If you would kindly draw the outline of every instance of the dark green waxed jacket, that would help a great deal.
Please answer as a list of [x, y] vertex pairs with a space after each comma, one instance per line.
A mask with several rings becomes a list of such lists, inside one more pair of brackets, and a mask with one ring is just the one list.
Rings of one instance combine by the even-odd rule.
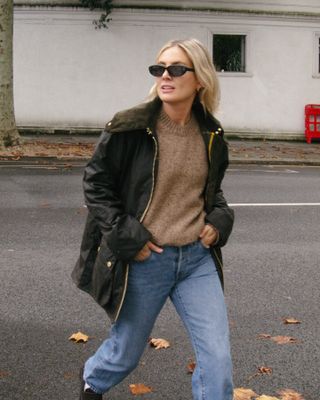
[[[151, 237], [150, 232], [143, 226], [142, 222], [150, 204], [154, 187], [157, 181], [158, 156], [158, 146], [155, 126], [162, 104], [160, 98], [118, 113], [114, 117], [106, 126], [100, 137], [93, 155], [85, 169], [83, 183], [85, 199], [88, 210], [88, 214], [80, 250], [80, 255], [72, 273], [73, 280], [79, 288], [89, 293], [105, 310], [112, 321], [117, 319], [124, 299], [127, 285], [129, 263]], [[218, 121], [210, 114], [204, 111], [201, 103], [196, 100], [193, 105], [193, 112], [197, 119], [207, 149], [209, 170], [208, 177], [204, 193], [205, 199], [206, 221], [219, 230], [219, 240], [210, 250], [216, 264], [223, 285], [221, 248], [226, 243], [233, 226], [234, 214], [227, 204], [221, 189], [221, 183], [228, 164], [228, 149], [223, 137], [223, 131]]]

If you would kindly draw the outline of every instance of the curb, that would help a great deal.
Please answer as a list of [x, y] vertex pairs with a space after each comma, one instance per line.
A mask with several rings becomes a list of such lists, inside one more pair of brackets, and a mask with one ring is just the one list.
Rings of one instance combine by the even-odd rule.
[[74, 166], [72, 167], [79, 166], [85, 166], [89, 159], [85, 158], [75, 158], [71, 157], [69, 158], [47, 157], [41, 157], [25, 156], [17, 158], [18, 157], [7, 156], [9, 157], [0, 157], [0, 166], [19, 166], [23, 165], [30, 166], [54, 166], [65, 167]]
[[234, 158], [236, 159], [230, 159], [229, 162], [230, 166], [235, 164], [240, 165], [286, 165], [307, 166], [320, 166], [320, 160], [307, 160], [287, 159], [289, 160], [282, 159], [278, 160], [272, 159], [238, 159]]
[[[74, 167], [84, 167], [91, 158], [80, 158], [68, 157], [64, 158], [52, 157], [31, 157], [26, 156], [18, 158], [16, 157], [9, 156], [7, 157], [0, 158], [0, 166], [23, 166], [21, 165], [30, 166], [45, 166]], [[285, 165], [308, 166], [320, 166], [320, 160], [312, 160], [290, 159], [265, 159], [253, 158], [249, 159], [239, 158], [230, 158], [229, 163], [231, 165]]]

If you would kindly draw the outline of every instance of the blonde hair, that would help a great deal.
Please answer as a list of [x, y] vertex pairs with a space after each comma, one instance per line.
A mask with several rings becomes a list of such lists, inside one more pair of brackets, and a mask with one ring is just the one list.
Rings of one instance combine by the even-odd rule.
[[[214, 66], [208, 51], [201, 42], [193, 38], [182, 40], [171, 40], [162, 47], [159, 52], [156, 59], [158, 60], [162, 53], [168, 49], [175, 46], [179, 47], [187, 54], [191, 61], [195, 70], [195, 75], [202, 87], [198, 93], [198, 97], [205, 110], [207, 110], [211, 113], [214, 113], [218, 107], [220, 99], [220, 88], [216, 70]], [[156, 84], [154, 84], [150, 90], [148, 99], [152, 100], [158, 96]]]

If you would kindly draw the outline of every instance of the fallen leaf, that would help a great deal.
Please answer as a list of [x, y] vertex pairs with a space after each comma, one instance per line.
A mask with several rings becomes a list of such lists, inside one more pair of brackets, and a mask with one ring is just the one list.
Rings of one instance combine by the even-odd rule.
[[188, 364], [187, 366], [187, 370], [189, 374], [192, 374], [193, 373], [195, 368], [196, 368], [196, 362], [195, 362], [191, 360]]
[[260, 334], [259, 336], [258, 334], [258, 339], [269, 339], [273, 341], [278, 344], [289, 344], [298, 343], [299, 341], [298, 339], [288, 336], [276, 336], [272, 337], [271, 335], [267, 334]]
[[272, 374], [273, 371], [271, 367], [261, 366], [262, 367], [258, 367], [258, 370], [260, 374]]
[[271, 339], [271, 335], [267, 334], [259, 334], [258, 337], [258, 339]]
[[257, 396], [257, 395], [253, 390], [244, 388], [240, 387], [242, 388], [238, 388], [234, 389], [234, 395], [233, 400], [251, 400], [252, 398]]
[[129, 386], [130, 390], [133, 395], [139, 395], [153, 392], [153, 390], [152, 388], [141, 383], [137, 383], [139, 384], [130, 384]]
[[271, 337], [271, 340], [277, 343], [278, 344], [291, 344], [298, 343], [298, 339], [292, 338], [294, 337], [284, 336], [274, 336], [276, 337]]
[[262, 395], [258, 397], [257, 396], [256, 400], [280, 400], [279, 398], [266, 395]]
[[271, 367], [261, 366], [262, 367], [258, 367], [258, 372], [252, 375], [248, 378], [248, 381], [252, 380], [251, 379], [256, 377], [257, 376], [264, 374], [270, 374], [268, 375], [272, 374], [272, 369]]
[[76, 377], [78, 377], [76, 376], [78, 375], [73, 372], [65, 372], [64, 375], [63, 374], [65, 380], [74, 379]]
[[69, 338], [69, 340], [74, 341], [77, 343], [81, 342], [82, 343], [86, 343], [88, 340], [89, 338], [90, 337], [84, 334], [79, 331], [79, 332], [72, 334]]
[[290, 389], [285, 389], [278, 392], [280, 395], [280, 399], [283, 400], [304, 400], [304, 399], [301, 394], [298, 393]]
[[284, 324], [301, 324], [301, 321], [298, 320], [294, 318], [284, 318], [283, 320]]
[[46, 208], [50, 207], [50, 204], [46, 202], [44, 202], [40, 204], [41, 209], [42, 208]]
[[10, 376], [11, 374], [10, 372], [2, 370], [0, 370], [0, 379], [3, 378]]
[[170, 347], [170, 343], [165, 339], [159, 338], [150, 338], [149, 341], [150, 346], [154, 347], [156, 350], [164, 348], [165, 349]]

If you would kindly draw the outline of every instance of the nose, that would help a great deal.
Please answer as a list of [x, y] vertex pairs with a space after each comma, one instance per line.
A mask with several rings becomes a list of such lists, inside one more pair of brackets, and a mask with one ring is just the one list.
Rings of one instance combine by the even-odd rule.
[[163, 78], [167, 79], [171, 79], [171, 77], [167, 69], [166, 69], [163, 74], [162, 77]]

